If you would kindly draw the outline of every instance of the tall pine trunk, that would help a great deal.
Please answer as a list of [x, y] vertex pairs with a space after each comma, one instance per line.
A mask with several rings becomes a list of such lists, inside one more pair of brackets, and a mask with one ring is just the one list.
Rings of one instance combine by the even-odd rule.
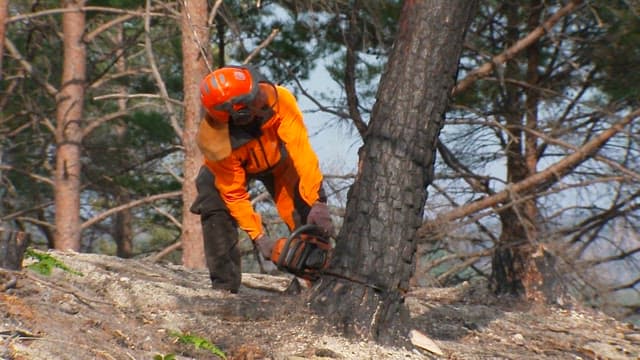
[[84, 5], [84, 0], [63, 0], [63, 6], [67, 11], [63, 15], [63, 35], [64, 39], [63, 64], [63, 71], [60, 91], [57, 97], [56, 152], [55, 187], [55, 223], [56, 227], [54, 244], [56, 249], [65, 249], [80, 250], [81, 236], [80, 201], [81, 153], [83, 109], [86, 75], [86, 49], [83, 40], [83, 36], [85, 29], [85, 12], [79, 9]]
[[349, 193], [344, 223], [337, 240], [336, 255], [328, 270], [341, 276], [324, 276], [314, 288], [310, 296], [313, 307], [327, 317], [347, 334], [376, 340], [387, 344], [405, 338], [408, 312], [403, 301], [415, 266], [416, 232], [422, 222], [428, 186], [433, 178], [433, 167], [437, 137], [443, 125], [443, 117], [455, 80], [465, 32], [477, 5], [477, 1], [463, 0], [405, 1], [394, 46], [378, 90], [369, 128], [360, 151], [360, 167], [356, 180]]
[[191, 0], [183, 2], [182, 17], [182, 43], [184, 78], [184, 128], [182, 136], [182, 142], [184, 146], [184, 166], [182, 234], [183, 264], [190, 268], [205, 268], [204, 245], [199, 217], [191, 213], [189, 209], [197, 194], [195, 186], [195, 180], [203, 160], [202, 156], [194, 141], [199, 122], [202, 117], [199, 90], [199, 83], [208, 72], [207, 61], [208, 54], [207, 47], [209, 34], [207, 26], [207, 0]]

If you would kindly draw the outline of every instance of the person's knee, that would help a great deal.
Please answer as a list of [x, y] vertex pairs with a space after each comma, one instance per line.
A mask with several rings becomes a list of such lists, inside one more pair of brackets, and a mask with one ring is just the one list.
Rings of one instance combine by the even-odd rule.
[[206, 166], [202, 166], [198, 175], [195, 181], [198, 194], [189, 210], [193, 213], [201, 215], [202, 219], [210, 216], [218, 212], [228, 212], [226, 207], [215, 185], [215, 177]]
[[236, 223], [231, 216], [229, 212], [225, 209], [219, 209], [213, 210], [206, 211], [200, 215], [201, 224], [202, 224], [203, 231], [212, 231], [217, 234], [226, 234], [226, 237], [230, 237], [236, 233], [237, 228]]

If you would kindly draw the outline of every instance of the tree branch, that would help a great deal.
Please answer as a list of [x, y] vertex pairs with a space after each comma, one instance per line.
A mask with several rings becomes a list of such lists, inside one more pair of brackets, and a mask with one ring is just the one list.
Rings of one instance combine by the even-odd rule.
[[358, 8], [358, 2], [355, 2], [350, 12], [349, 19], [348, 28], [342, 30], [343, 40], [346, 46], [344, 83], [346, 94], [348, 110], [353, 123], [362, 138], [365, 136], [368, 127], [362, 117], [358, 108], [358, 99], [356, 85], [356, 72], [357, 56], [354, 49], [357, 35], [356, 35]]
[[269, 36], [257, 47], [247, 56], [243, 62], [245, 65], [249, 63], [260, 51], [268, 46], [273, 40], [276, 37], [280, 30], [276, 28], [277, 29], [273, 29]]
[[145, 48], [150, 66], [151, 67], [153, 76], [164, 101], [165, 106], [169, 115], [171, 124], [178, 137], [181, 139], [183, 138], [183, 131], [179, 124], [177, 117], [176, 117], [174, 108], [171, 102], [166, 100], [170, 98], [163, 80], [158, 69], [152, 47], [152, 44], [150, 36], [150, 25], [151, 13], [150, 0], [146, 0], [146, 10], [144, 16], [145, 38]]
[[93, 131], [101, 125], [107, 122], [118, 119], [125, 116], [129, 114], [129, 112], [138, 108], [146, 107], [146, 104], [137, 104], [132, 106], [127, 109], [120, 111], [114, 112], [88, 122], [88, 124], [83, 130], [82, 138], [86, 137]]
[[120, 211], [132, 208], [149, 203], [159, 200], [171, 198], [175, 197], [179, 197], [182, 195], [182, 191], [176, 191], [160, 194], [158, 194], [141, 199], [136, 200], [110, 209], [86, 221], [81, 225], [81, 229], [85, 229], [95, 224]]
[[[49, 9], [27, 14], [22, 14], [11, 17], [7, 20], [7, 24], [20, 21], [27, 20], [32, 18], [51, 15], [55, 15], [68, 12], [75, 12], [79, 11], [88, 12], [92, 12], [90, 11], [130, 15], [137, 17], [142, 17], [146, 15], [145, 12], [139, 11], [126, 10], [113, 7], [89, 6], [74, 8], [73, 9], [63, 8]], [[149, 15], [156, 16], [166, 16], [166, 14], [160, 13], [149, 13]]]
[[512, 58], [520, 52], [534, 43], [551, 29], [558, 21], [578, 8], [584, 2], [581, 0], [572, 0], [554, 14], [545, 22], [532, 31], [526, 36], [518, 41], [513, 45], [500, 54], [494, 57], [488, 62], [482, 65], [478, 68], [472, 71], [452, 89], [452, 96], [455, 96], [466, 90], [477, 80], [487, 76], [492, 73], [496, 65], [503, 64]]
[[[132, 13], [127, 13], [124, 15], [111, 20], [99, 26], [89, 33], [84, 37], [84, 41], [88, 43], [93, 41], [98, 35], [116, 25], [125, 22], [134, 18], [140, 17], [141, 18], [145, 16], [145, 12], [143, 11]], [[151, 9], [153, 11], [161, 9], [167, 8], [166, 4], [156, 6]], [[167, 14], [150, 12], [150, 15], [159, 17], [163, 16], [167, 16]]]
[[58, 94], [58, 89], [39, 76], [34, 70], [32, 65], [27, 61], [24, 58], [19, 52], [13, 43], [10, 39], [5, 37], [4, 41], [4, 45], [12, 56], [17, 60], [27, 73], [29, 73], [34, 80], [42, 86], [44, 87], [48, 94], [54, 97]]
[[0, 164], [0, 170], [7, 171], [15, 171], [15, 172], [23, 174], [36, 180], [47, 184], [53, 186], [54, 184], [53, 180], [49, 178], [21, 169], [19, 169], [13, 166]]
[[572, 170], [592, 157], [611, 137], [624, 130], [624, 128], [640, 115], [640, 109], [637, 109], [626, 116], [606, 130], [595, 137], [573, 153], [567, 156], [561, 160], [548, 167], [543, 171], [537, 173], [519, 182], [511, 184], [504, 190], [495, 194], [470, 203], [464, 206], [459, 207], [439, 216], [435, 219], [424, 223], [418, 230], [417, 234], [420, 239], [424, 240], [440, 227], [453, 221], [496, 205], [508, 201], [512, 193], [518, 193], [531, 192], [537, 187], [544, 186], [545, 183], [558, 180], [565, 176]]

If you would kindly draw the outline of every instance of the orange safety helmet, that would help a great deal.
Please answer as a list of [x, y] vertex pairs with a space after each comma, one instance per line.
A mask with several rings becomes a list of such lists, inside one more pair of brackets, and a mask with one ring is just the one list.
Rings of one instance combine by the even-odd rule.
[[215, 120], [222, 123], [227, 123], [231, 121], [239, 125], [247, 124], [256, 116], [261, 116], [269, 118], [272, 114], [270, 104], [263, 99], [261, 85], [262, 78], [259, 73], [248, 67], [232, 66], [226, 66], [213, 71], [204, 78], [200, 84], [201, 102], [209, 115]]

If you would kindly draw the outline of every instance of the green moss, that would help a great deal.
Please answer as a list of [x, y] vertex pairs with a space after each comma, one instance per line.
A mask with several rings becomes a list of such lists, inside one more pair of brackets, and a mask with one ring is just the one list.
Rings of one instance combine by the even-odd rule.
[[81, 272], [72, 269], [67, 266], [62, 262], [49, 254], [42, 252], [36, 250], [32, 248], [28, 248], [25, 253], [26, 258], [36, 259], [36, 262], [26, 267], [38, 273], [46, 276], [50, 275], [53, 269], [58, 268], [73, 275], [84, 276]]

